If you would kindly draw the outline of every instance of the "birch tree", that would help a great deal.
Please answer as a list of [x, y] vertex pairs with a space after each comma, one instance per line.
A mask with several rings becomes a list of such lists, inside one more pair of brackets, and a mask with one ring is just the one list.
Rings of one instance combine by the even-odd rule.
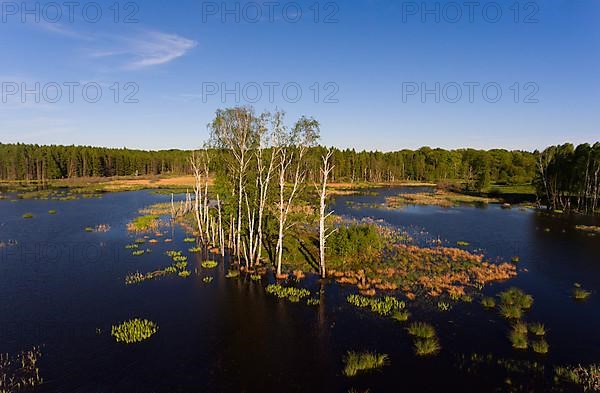
[[325, 155], [322, 156], [322, 162], [320, 171], [321, 175], [321, 183], [319, 192], [320, 198], [319, 221], [319, 241], [320, 263], [320, 272], [322, 278], [326, 278], [326, 257], [325, 255], [327, 238], [334, 232], [332, 231], [327, 232], [326, 227], [326, 220], [333, 212], [326, 213], [326, 204], [328, 180], [329, 176], [333, 169], [333, 167], [330, 162], [331, 157], [333, 153], [331, 149], [328, 149]]

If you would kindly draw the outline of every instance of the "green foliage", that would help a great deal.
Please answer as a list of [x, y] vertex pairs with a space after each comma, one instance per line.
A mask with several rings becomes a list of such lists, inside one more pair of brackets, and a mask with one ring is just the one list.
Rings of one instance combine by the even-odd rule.
[[463, 241], [458, 241], [457, 244], [457, 246], [462, 247], [467, 247], [471, 244], [469, 242]]
[[388, 296], [382, 299], [372, 298], [354, 294], [348, 296], [347, 299], [348, 303], [361, 308], [369, 308], [374, 313], [384, 316], [388, 316], [394, 312], [399, 311], [405, 308], [405, 303], [396, 299], [396, 298]]
[[530, 309], [533, 304], [533, 296], [526, 294], [521, 290], [513, 287], [499, 294], [502, 305], [509, 306], [514, 306], [524, 310]]
[[146, 232], [158, 229], [158, 223], [159, 217], [155, 215], [145, 215], [137, 217], [132, 221], [128, 225], [128, 230], [132, 232]]
[[194, 247], [187, 250], [191, 253], [199, 253], [203, 250], [202, 249], [201, 247]]
[[50, 210], [49, 209], [48, 214], [52, 215], [56, 215], [57, 213], [57, 211], [55, 210]]
[[111, 331], [111, 335], [115, 338], [117, 342], [122, 342], [128, 344], [138, 343], [148, 339], [158, 331], [158, 327], [156, 323], [145, 319], [143, 320], [137, 318], [124, 322], [119, 325], [113, 325]]
[[185, 238], [183, 241], [186, 243], [195, 243], [196, 241], [196, 239], [194, 238]]
[[392, 318], [400, 322], [405, 322], [409, 320], [411, 313], [405, 310], [403, 311], [397, 311], [392, 314]]
[[407, 329], [409, 334], [419, 338], [426, 339], [435, 338], [436, 334], [435, 328], [431, 325], [427, 323], [421, 322], [413, 322]]
[[192, 273], [188, 270], [182, 270], [178, 272], [178, 276], [184, 278], [186, 278], [190, 276], [191, 274]]
[[316, 306], [320, 304], [320, 300], [316, 298], [309, 298], [306, 303], [310, 306]]
[[32, 213], [26, 213], [21, 216], [25, 219], [32, 219], [34, 217]]
[[145, 254], [145, 250], [135, 250], [137, 251], [133, 251], [132, 254], [134, 256], [141, 256]]
[[519, 307], [515, 305], [506, 305], [502, 304], [500, 307], [500, 315], [507, 319], [519, 319], [521, 318], [523, 314], [523, 310]]
[[214, 261], [205, 261], [201, 263], [202, 268], [209, 269], [213, 269], [217, 267], [218, 265], [218, 263]]
[[389, 363], [389, 356], [386, 354], [379, 354], [372, 352], [365, 352], [361, 353], [349, 351], [344, 359], [345, 366], [343, 372], [347, 377], [351, 377], [355, 376], [359, 373], [376, 369], [381, 368]]
[[228, 278], [238, 278], [240, 275], [240, 271], [238, 270], [229, 270], [226, 275], [225, 277]]
[[375, 226], [374, 225], [360, 224], [361, 225], [341, 226], [330, 237], [327, 241], [327, 250], [330, 255], [335, 257], [365, 259], [376, 256], [381, 250], [383, 246], [383, 242]]
[[210, 283], [214, 280], [213, 277], [207, 276], [208, 277], [204, 277], [203, 280], [204, 283]]
[[286, 287], [276, 284], [271, 284], [266, 287], [266, 292], [271, 295], [275, 296], [281, 299], [287, 299], [292, 302], [297, 303], [302, 299], [310, 296], [310, 291], [303, 288]]

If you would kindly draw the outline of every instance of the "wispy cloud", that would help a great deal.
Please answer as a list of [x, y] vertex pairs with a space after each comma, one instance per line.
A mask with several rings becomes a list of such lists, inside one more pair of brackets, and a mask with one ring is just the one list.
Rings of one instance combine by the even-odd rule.
[[116, 67], [129, 70], [135, 70], [169, 63], [185, 55], [199, 44], [196, 41], [174, 34], [151, 30], [141, 30], [134, 33], [123, 34], [89, 33], [78, 31], [57, 23], [45, 23], [40, 25], [45, 31], [66, 37], [85, 42], [85, 47], [89, 57], [99, 59], [110, 59], [117, 63]]

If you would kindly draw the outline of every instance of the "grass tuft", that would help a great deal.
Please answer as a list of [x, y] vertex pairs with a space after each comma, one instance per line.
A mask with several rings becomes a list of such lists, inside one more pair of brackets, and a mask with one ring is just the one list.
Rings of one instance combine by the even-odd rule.
[[435, 328], [431, 325], [427, 323], [421, 322], [414, 322], [409, 326], [407, 330], [410, 335], [415, 336], [419, 338], [426, 339], [432, 338], [436, 336]]
[[378, 369], [390, 363], [388, 354], [379, 354], [372, 352], [365, 352], [361, 353], [350, 351], [347, 355], [344, 360], [345, 365], [343, 373], [348, 377], [352, 377], [362, 372]]
[[433, 337], [434, 338], [423, 339], [419, 339], [415, 341], [415, 353], [419, 356], [429, 356], [437, 354], [440, 351], [441, 347], [437, 338]]
[[534, 351], [535, 352], [539, 354], [544, 354], [548, 353], [549, 349], [549, 345], [546, 340], [542, 339], [534, 341], [531, 344]]

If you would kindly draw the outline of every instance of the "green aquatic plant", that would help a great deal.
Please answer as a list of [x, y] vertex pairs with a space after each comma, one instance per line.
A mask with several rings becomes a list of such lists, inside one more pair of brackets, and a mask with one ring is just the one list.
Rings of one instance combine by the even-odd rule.
[[127, 229], [131, 232], [141, 233], [142, 232], [147, 232], [158, 229], [159, 223], [159, 216], [153, 215], [145, 215], [137, 217], [127, 225]]
[[549, 350], [549, 345], [546, 340], [542, 338], [531, 343], [532, 348], [536, 353], [541, 354], [547, 354]]
[[545, 326], [541, 323], [530, 323], [529, 326], [529, 331], [533, 334], [537, 336], [544, 336], [546, 333]]
[[187, 268], [188, 264], [188, 262], [184, 261], [179, 261], [181, 262], [176, 262], [172, 265], [178, 270], [183, 270]]
[[451, 304], [446, 302], [438, 302], [437, 305], [438, 309], [443, 312], [448, 311], [451, 309]]
[[482, 305], [486, 308], [493, 308], [496, 306], [496, 302], [494, 298], [490, 297], [484, 297], [481, 302]]
[[213, 277], [207, 276], [208, 277], [204, 277], [203, 280], [204, 283], [211, 283], [213, 281]]
[[141, 256], [145, 254], [145, 250], [135, 250], [137, 251], [133, 251], [132, 254], [134, 256]]
[[26, 213], [22, 215], [22, 218], [27, 219], [32, 219], [34, 217], [32, 213]]
[[174, 258], [182, 256], [182, 252], [180, 251], [169, 250], [165, 252], [165, 254], [173, 259]]
[[519, 307], [515, 305], [504, 305], [504, 304], [500, 306], [500, 315], [507, 319], [519, 319], [522, 317], [523, 313], [522, 309]]
[[209, 269], [213, 269], [217, 267], [218, 265], [218, 263], [214, 261], [205, 261], [201, 263], [202, 268]]
[[389, 356], [386, 354], [379, 354], [372, 352], [361, 352], [363, 353], [349, 351], [344, 359], [344, 364], [345, 364], [343, 372], [345, 376], [350, 377], [356, 376], [359, 373], [377, 369], [389, 364]]
[[309, 298], [306, 303], [310, 306], [315, 306], [320, 304], [320, 299], [314, 298]]
[[510, 333], [509, 335], [509, 339], [512, 344], [513, 347], [517, 349], [527, 349], [528, 347], [528, 341], [526, 332], [525, 334], [513, 329]]
[[85, 230], [84, 231], [89, 233], [94, 232], [94, 229], [91, 227], [87, 227], [83, 229]]
[[420, 322], [413, 322], [407, 329], [409, 334], [418, 338], [427, 339], [432, 338], [436, 336], [436, 332], [434, 327], [428, 323]]
[[461, 296], [460, 300], [461, 300], [466, 303], [472, 303], [473, 299], [472, 296], [468, 295], [464, 295], [462, 296]]
[[513, 331], [523, 335], [527, 335], [528, 331], [528, 326], [526, 323], [519, 321], [520, 322], [516, 322], [513, 326]]
[[441, 345], [440, 347], [439, 340], [435, 337], [424, 339], [419, 339], [415, 340], [414, 346], [415, 352], [418, 356], [429, 356], [437, 354], [441, 349]]
[[139, 245], [147, 243], [146, 242], [146, 240], [142, 238], [136, 238], [134, 242]]
[[186, 257], [188, 256], [175, 256], [171, 259], [175, 262], [178, 263], [187, 263], [188, 258]]
[[298, 302], [302, 299], [310, 296], [310, 291], [303, 288], [285, 287], [278, 284], [271, 284], [266, 287], [266, 292], [279, 298], [283, 298], [287, 299], [292, 302]]
[[194, 238], [186, 238], [182, 241], [184, 241], [184, 243], [195, 243], [196, 241], [196, 239]]
[[48, 214], [52, 215], [56, 215], [57, 213], [57, 211], [55, 210], [50, 210], [49, 209]]
[[203, 250], [202, 249], [201, 247], [194, 247], [187, 250], [191, 253], [199, 253]]
[[251, 280], [256, 281], [260, 281], [262, 280], [262, 276], [259, 274], [253, 274], [250, 276]]
[[228, 278], [238, 278], [240, 275], [240, 271], [238, 270], [229, 270], [226, 275], [225, 277]]
[[530, 309], [532, 306], [534, 301], [532, 296], [524, 293], [522, 290], [513, 287], [499, 294], [500, 300], [503, 305], [514, 306], [518, 307], [524, 310]]
[[457, 246], [462, 247], [466, 247], [470, 246], [470, 243], [465, 241], [458, 241], [457, 244]]
[[518, 256], [514, 256], [514, 258], [513, 256], [511, 260], [514, 264], [515, 262], [515, 264], [520, 262], [520, 257]]
[[354, 294], [347, 297], [347, 302], [357, 307], [362, 308], [369, 308], [373, 312], [383, 316], [388, 316], [394, 312], [401, 310], [405, 308], [405, 303], [396, 299], [395, 297], [387, 296], [382, 299], [366, 297], [364, 296]]
[[139, 245], [137, 244], [129, 244], [124, 247], [127, 249], [135, 249], [139, 248]]
[[113, 325], [111, 331], [111, 335], [115, 338], [117, 342], [122, 342], [128, 344], [138, 343], [148, 339], [158, 331], [158, 327], [156, 323], [145, 319], [144, 320], [136, 318], [122, 323], [118, 325]]
[[396, 311], [392, 314], [392, 318], [400, 322], [407, 322], [410, 317], [410, 312], [409, 312], [405, 310], [401, 311]]
[[190, 276], [191, 274], [192, 273], [188, 270], [181, 270], [183, 271], [179, 271], [178, 274], [179, 277], [186, 278]]
[[573, 290], [573, 298], [580, 301], [587, 300], [591, 294], [591, 292], [584, 289], [580, 287], [575, 287]]

